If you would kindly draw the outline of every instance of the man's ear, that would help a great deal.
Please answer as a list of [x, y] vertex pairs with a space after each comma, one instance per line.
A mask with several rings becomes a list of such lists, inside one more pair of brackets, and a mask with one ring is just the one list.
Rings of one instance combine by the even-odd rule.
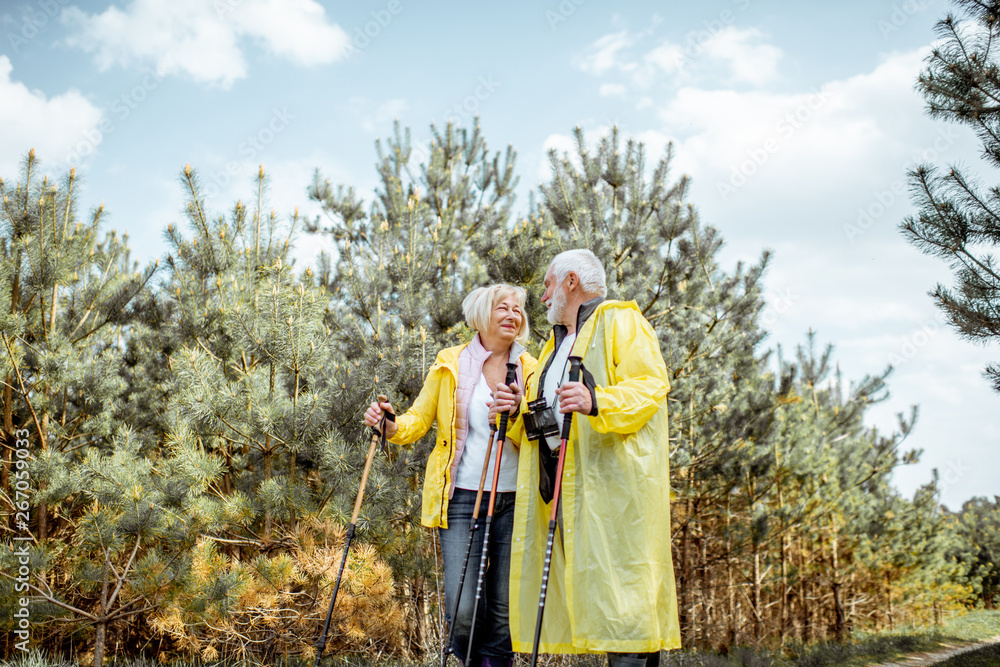
[[580, 284], [578, 275], [575, 272], [571, 271], [567, 274], [566, 281], [566, 291], [568, 292], [572, 290]]

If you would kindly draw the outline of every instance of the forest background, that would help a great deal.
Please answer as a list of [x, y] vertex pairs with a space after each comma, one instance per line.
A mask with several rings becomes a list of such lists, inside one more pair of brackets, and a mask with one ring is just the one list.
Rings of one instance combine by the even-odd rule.
[[[893, 471], [919, 458], [905, 443], [918, 413], [900, 414], [896, 431], [872, 428], [865, 415], [887, 397], [888, 367], [843, 379], [831, 347], [811, 332], [792, 352], [766, 344], [774, 313], [761, 288], [772, 255], [727, 267], [719, 263], [722, 235], [698, 218], [687, 176], [674, 174], [672, 148], [652, 153], [613, 127], [597, 142], [578, 129], [570, 152], [551, 152], [549, 175], [522, 207], [514, 203], [519, 181], [515, 150], [492, 151], [477, 121], [434, 124], [428, 143], [413, 143], [402, 125], [377, 144], [376, 187], [371, 195], [317, 173], [308, 192], [323, 216], [280, 215], [268, 206], [268, 177], [261, 167], [252, 192], [223, 209], [209, 203], [207, 181], [189, 165], [179, 175], [187, 199], [185, 224], [166, 228], [169, 251], [161, 265], [133, 262], [125, 239], [102, 224], [103, 206], [83, 214], [74, 170], [50, 178], [31, 152], [14, 178], [5, 178], [0, 283], [4, 432], [5, 574], [30, 571], [32, 642], [88, 661], [109, 654], [273, 659], [276, 655], [308, 655], [326, 604], [366, 446], [359, 414], [377, 391], [407, 406], [437, 349], [469, 338], [461, 319], [460, 300], [474, 286], [501, 279], [529, 290], [534, 350], [545, 335], [539, 281], [551, 256], [563, 248], [590, 247], [606, 262], [612, 298], [633, 298], [657, 329], [674, 387], [670, 395], [674, 544], [685, 646], [715, 647], [845, 638], [851, 631], [938, 620], [944, 613], [997, 601], [998, 504], [975, 498], [954, 514], [942, 506], [936, 474], [910, 497], [893, 486]], [[434, 535], [417, 527], [420, 478], [429, 440], [376, 463], [333, 632], [331, 651], [413, 656], [433, 649], [441, 623]], [[335, 249], [311, 268], [299, 268], [292, 251], [322, 237]], [[20, 599], [16, 574], [0, 582], [11, 630], [17, 630]], [[9, 634], [4, 651], [15, 652], [16, 634]], [[31, 534], [27, 558], [17, 539]]]

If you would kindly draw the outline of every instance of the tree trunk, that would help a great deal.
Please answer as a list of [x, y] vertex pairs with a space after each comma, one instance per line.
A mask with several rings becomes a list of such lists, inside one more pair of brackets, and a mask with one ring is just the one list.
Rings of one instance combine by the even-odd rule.
[[809, 611], [810, 607], [807, 595], [806, 584], [806, 557], [805, 552], [800, 543], [800, 552], [799, 556], [800, 560], [799, 585], [798, 588], [799, 598], [801, 629], [801, 639], [804, 644], [811, 642], [811, 633], [810, 616]]
[[[289, 462], [289, 488], [291, 489], [295, 483], [296, 479], [296, 463], [297, 457], [295, 452], [290, 449], [288, 450]], [[295, 506], [290, 504], [289, 511], [289, 526], [294, 526], [296, 521], [296, 513]]]
[[10, 473], [16, 441], [14, 431], [12, 405], [13, 398], [12, 385], [15, 377], [8, 374], [3, 392], [3, 440], [2, 469], [0, 469], [0, 489], [10, 489]]
[[[272, 458], [271, 435], [269, 434], [265, 438], [264, 461], [264, 481], [269, 481], [272, 477]], [[270, 507], [265, 507], [264, 536], [266, 540], [270, 541], [272, 526], [272, 513]], [[270, 379], [268, 400], [273, 402], [274, 393], [276, 368], [273, 360], [270, 364]]]
[[681, 533], [680, 556], [680, 571], [677, 580], [680, 595], [679, 606], [679, 623], [682, 635], [682, 645], [691, 645], [693, 633], [693, 619], [691, 615], [691, 584], [693, 579], [690, 575], [691, 570], [689, 560], [690, 524], [692, 503], [689, 497], [686, 503], [686, 515], [684, 519], [684, 525]]
[[[3, 453], [2, 471], [0, 471], [0, 489], [10, 489], [10, 470], [12, 465], [15, 442], [13, 422], [13, 394], [12, 387], [15, 380], [13, 373], [7, 376], [3, 394], [3, 423], [6, 439], [10, 439]], [[18, 249], [13, 266], [17, 269], [14, 276], [12, 288], [10, 314], [16, 313], [20, 305], [20, 297], [19, 293], [21, 253]]]
[[[267, 435], [265, 441], [265, 448], [263, 453], [264, 461], [264, 481], [269, 481], [272, 477], [272, 459], [271, 436]], [[265, 508], [264, 534], [264, 538], [269, 541], [271, 536], [272, 524], [272, 513], [269, 506]]]
[[98, 617], [97, 623], [95, 625], [95, 637], [93, 667], [101, 667], [103, 663], [106, 635], [107, 622], [106, 624], [109, 587], [109, 577], [110, 562], [108, 553], [105, 550], [102, 577], [102, 587]]
[[[728, 645], [735, 646], [738, 640], [738, 632], [737, 607], [735, 597], [735, 588], [731, 552], [732, 547], [730, 539], [727, 537], [726, 548], [726, 577], [728, 596]], [[727, 497], [726, 517], [727, 535], [729, 535], [729, 527], [731, 514], [730, 501]]]
[[762, 635], [762, 614], [763, 612], [761, 594], [761, 580], [760, 555], [756, 543], [753, 548], [753, 576], [752, 591], [754, 635], [754, 639], [759, 641]]
[[781, 591], [780, 606], [780, 619], [779, 636], [784, 640], [788, 633], [789, 624], [789, 613], [792, 600], [792, 592], [789, 586], [788, 579], [788, 568], [787, 539], [783, 532], [782, 534], [780, 548]]
[[712, 626], [714, 607], [714, 592], [711, 586], [708, 569], [707, 540], [703, 532], [699, 537], [699, 547], [700, 561], [699, 565], [700, 579], [700, 603], [702, 608], [701, 621], [701, 634], [702, 646], [708, 646], [708, 629]]
[[223, 477], [223, 491], [226, 496], [230, 496], [232, 493], [232, 456], [230, 450], [230, 446], [228, 442], [223, 442], [223, 450], [225, 458], [225, 471]]
[[[833, 596], [834, 610], [834, 629], [835, 637], [837, 642], [842, 642], [844, 638], [845, 616], [840, 592], [841, 586], [840, 579], [838, 555], [838, 539], [835, 532], [831, 541], [831, 563], [832, 567], [831, 578], [831, 587]], [[835, 524], [832, 530], [836, 530]]]
[[887, 608], [887, 619], [890, 631], [895, 627], [894, 613], [891, 595], [891, 588], [890, 573], [886, 570], [885, 577], [885, 592]]
[[[38, 503], [37, 508], [38, 534], [38, 542], [44, 542], [48, 537], [47, 508], [47, 503], [43, 501]], [[39, 447], [43, 450], [47, 448], [47, 436], [48, 414], [46, 411], [41, 417], [41, 427], [39, 435]], [[39, 488], [42, 489], [42, 484], [39, 480]]]

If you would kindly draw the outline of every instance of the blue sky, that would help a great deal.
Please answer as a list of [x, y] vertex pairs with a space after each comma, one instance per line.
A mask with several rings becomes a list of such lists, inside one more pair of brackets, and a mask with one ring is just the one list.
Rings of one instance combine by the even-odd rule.
[[[261, 162], [271, 176], [270, 203], [280, 214], [317, 212], [305, 194], [314, 169], [369, 196], [375, 182], [375, 139], [390, 134], [394, 118], [411, 127], [418, 142], [449, 119], [468, 125], [477, 114], [491, 149], [517, 148], [520, 205], [546, 173], [546, 149], [565, 150], [576, 125], [593, 141], [613, 125], [646, 143], [656, 156], [672, 141], [676, 172], [693, 178], [690, 198], [705, 223], [718, 227], [728, 242], [721, 256], [725, 266], [757, 258], [764, 247], [776, 251], [767, 280], [769, 341], [791, 351], [811, 327], [820, 342], [833, 342], [845, 379], [857, 379], [893, 363], [889, 400], [872, 410], [871, 424], [891, 430], [897, 413], [919, 403], [921, 418], [907, 445], [924, 449], [923, 462], [897, 473], [896, 484], [907, 495], [939, 469], [943, 501], [954, 510], [970, 496], [1000, 494], [995, 453], [1000, 442], [996, 396], [979, 374], [1000, 352], [959, 340], [942, 321], [926, 293], [938, 281], [951, 282], [945, 267], [906, 244], [895, 227], [912, 209], [906, 197], [905, 170], [919, 162], [966, 164], [994, 183], [968, 130], [928, 120], [912, 86], [934, 37], [933, 24], [952, 8], [945, 1], [876, 0], [817, 3], [737, 0], [610, 3], [598, 0], [433, 4], [410, 0], [345, 3], [311, 0], [4, 0], [0, 5], [0, 175], [14, 181], [21, 157], [33, 146], [52, 174], [73, 163], [84, 178], [83, 205], [106, 204], [107, 227], [128, 232], [135, 258], [146, 261], [164, 254], [163, 228], [183, 221], [180, 173], [188, 162], [198, 171], [217, 212], [252, 194], [251, 182]], [[320, 243], [312, 236], [298, 244], [299, 262], [309, 262]]]

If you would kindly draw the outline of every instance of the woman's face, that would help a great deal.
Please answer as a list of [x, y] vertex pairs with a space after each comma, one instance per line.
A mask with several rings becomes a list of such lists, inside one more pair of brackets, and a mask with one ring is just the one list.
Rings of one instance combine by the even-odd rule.
[[513, 343], [521, 326], [522, 316], [522, 311], [517, 299], [514, 295], [509, 295], [496, 304], [491, 314], [489, 330], [486, 334], [487, 338], [509, 345]]

